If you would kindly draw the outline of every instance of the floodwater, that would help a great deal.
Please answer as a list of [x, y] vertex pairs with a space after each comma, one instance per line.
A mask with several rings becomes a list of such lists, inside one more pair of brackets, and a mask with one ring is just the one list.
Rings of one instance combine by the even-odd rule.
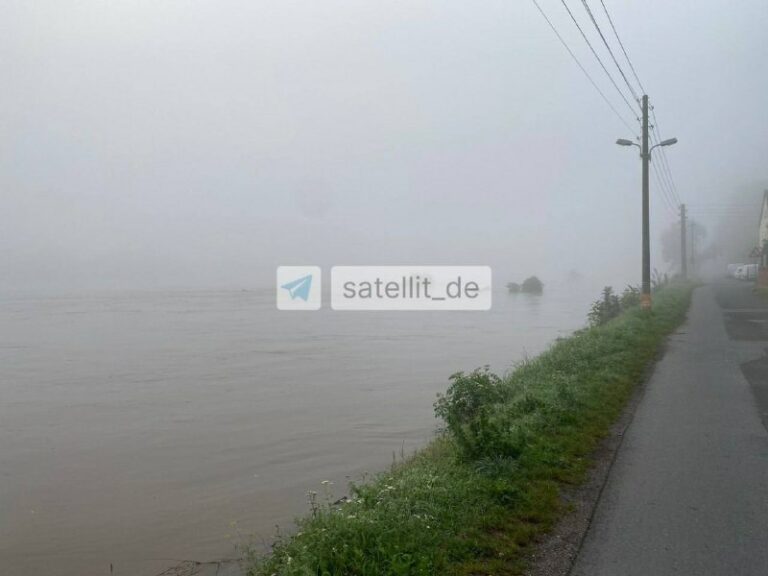
[[547, 286], [543, 296], [511, 295], [497, 289], [491, 312], [277, 312], [272, 291], [107, 293], [65, 297], [0, 298], [0, 572], [5, 574], [110, 575], [110, 563], [114, 575], [153, 576], [181, 560], [207, 561], [234, 556], [236, 543], [247, 540], [266, 545], [275, 536], [275, 524], [289, 530], [292, 518], [307, 511], [306, 492], [332, 480], [335, 497], [344, 493], [348, 481], [386, 468], [393, 458], [424, 444], [436, 429], [431, 404], [451, 373], [488, 364], [501, 373], [528, 354], [536, 355], [556, 338], [584, 325], [589, 302], [599, 297], [598, 289]]

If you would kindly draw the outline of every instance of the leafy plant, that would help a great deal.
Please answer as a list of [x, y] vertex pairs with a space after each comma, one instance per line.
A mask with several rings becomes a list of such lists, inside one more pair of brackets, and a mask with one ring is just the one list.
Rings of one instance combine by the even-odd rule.
[[601, 300], [594, 302], [588, 315], [590, 325], [594, 327], [603, 325], [612, 319], [618, 316], [621, 311], [621, 304], [618, 296], [613, 293], [612, 287], [608, 286], [603, 289]]
[[667, 273], [661, 273], [654, 267], [653, 273], [651, 277], [651, 286], [653, 292], [660, 290], [669, 284], [669, 277]]
[[627, 285], [623, 292], [621, 296], [620, 301], [621, 310], [625, 311], [631, 308], [640, 304], [640, 290], [637, 286]]
[[451, 383], [444, 395], [440, 395], [434, 405], [436, 415], [444, 421], [449, 431], [461, 448], [462, 452], [471, 460], [486, 454], [507, 455], [509, 451], [498, 445], [499, 424], [493, 414], [493, 407], [504, 401], [506, 394], [502, 379], [486, 367], [467, 373], [460, 372], [453, 374], [449, 379]]

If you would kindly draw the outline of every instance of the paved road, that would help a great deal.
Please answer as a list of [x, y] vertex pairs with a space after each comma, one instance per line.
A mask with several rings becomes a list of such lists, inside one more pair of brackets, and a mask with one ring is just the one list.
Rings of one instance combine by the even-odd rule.
[[573, 571], [573, 576], [768, 576], [768, 429], [764, 426], [768, 419], [768, 304], [751, 294], [749, 286], [733, 281], [697, 288], [686, 324], [670, 339], [667, 352], [655, 369], [616, 459]]

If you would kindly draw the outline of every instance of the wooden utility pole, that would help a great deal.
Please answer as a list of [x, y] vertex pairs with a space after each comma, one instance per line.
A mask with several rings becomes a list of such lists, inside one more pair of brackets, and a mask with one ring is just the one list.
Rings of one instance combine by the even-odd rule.
[[650, 310], [652, 305], [651, 292], [650, 240], [650, 230], [649, 220], [650, 216], [649, 201], [649, 168], [651, 157], [651, 151], [655, 148], [661, 146], [669, 146], [677, 143], [677, 138], [672, 138], [659, 142], [649, 149], [649, 100], [647, 95], [643, 95], [641, 104], [642, 110], [642, 136], [640, 145], [629, 139], [617, 139], [616, 144], [622, 146], [636, 146], [640, 148], [642, 164], [642, 281], [640, 299], [641, 307], [646, 310]]
[[641, 147], [642, 169], [642, 276], [641, 307], [645, 309], [651, 309], [650, 251], [649, 226], [649, 173], [650, 153], [648, 143], [649, 139], [648, 102], [648, 96], [643, 94], [642, 101], [642, 138]]

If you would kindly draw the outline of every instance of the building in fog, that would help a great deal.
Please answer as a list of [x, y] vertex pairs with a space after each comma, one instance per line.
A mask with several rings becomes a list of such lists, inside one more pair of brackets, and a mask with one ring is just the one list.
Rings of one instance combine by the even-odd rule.
[[768, 285], [768, 189], [764, 192], [759, 223], [758, 238], [758, 242], [756, 251], [760, 258], [760, 268], [758, 280], [759, 284], [764, 285]]
[[759, 225], [759, 230], [758, 245], [761, 249], [765, 247], [766, 242], [768, 242], [768, 189], [764, 192]]

